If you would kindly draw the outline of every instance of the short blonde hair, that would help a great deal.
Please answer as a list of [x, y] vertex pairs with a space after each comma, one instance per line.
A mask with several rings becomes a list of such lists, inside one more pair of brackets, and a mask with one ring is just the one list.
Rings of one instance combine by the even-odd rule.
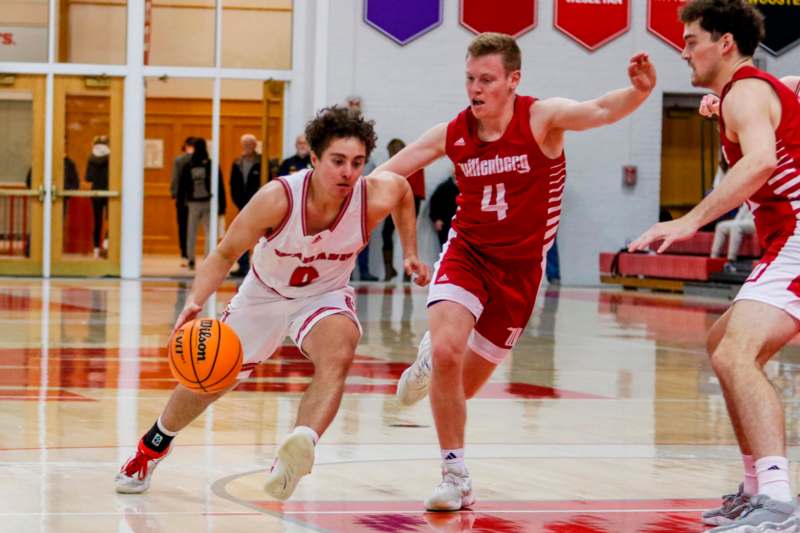
[[488, 55], [497, 54], [501, 56], [505, 70], [508, 73], [521, 69], [521, 51], [514, 38], [507, 34], [491, 32], [485, 32], [474, 38], [468, 47], [466, 55], [476, 58]]
[[243, 144], [247, 141], [254, 142], [252, 143], [257, 144], [257, 139], [254, 134], [247, 133], [243, 135], [242, 135], [240, 139], [241, 144]]

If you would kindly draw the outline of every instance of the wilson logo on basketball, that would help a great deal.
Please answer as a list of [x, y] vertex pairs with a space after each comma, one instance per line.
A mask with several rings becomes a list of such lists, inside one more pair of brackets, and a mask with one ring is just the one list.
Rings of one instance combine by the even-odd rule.
[[527, 154], [522, 155], [501, 157], [497, 156], [491, 159], [472, 158], [463, 163], [458, 164], [465, 177], [476, 177], [516, 171], [517, 173], [524, 174], [530, 172], [531, 168]]
[[207, 340], [212, 336], [213, 320], [201, 320], [198, 336], [197, 353], [196, 359], [199, 361], [204, 361], [206, 357]]
[[174, 349], [174, 353], [179, 356], [183, 360], [184, 358], [184, 342], [183, 344], [184, 336], [184, 330], [180, 328], [175, 335], [173, 342]]

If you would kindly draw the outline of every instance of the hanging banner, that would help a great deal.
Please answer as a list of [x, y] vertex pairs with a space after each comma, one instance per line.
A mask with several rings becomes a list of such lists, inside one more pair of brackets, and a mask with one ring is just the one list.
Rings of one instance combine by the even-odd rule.
[[368, 24], [400, 45], [405, 45], [440, 25], [443, 17], [443, 0], [405, 0], [401, 2], [396, 0], [364, 0], [364, 21]]
[[761, 46], [774, 56], [778, 56], [789, 50], [800, 43], [800, 1], [787, 1], [781, 5], [771, 0], [767, 1], [761, 0], [749, 0], [765, 17], [766, 36]]
[[683, 51], [684, 45], [683, 33], [684, 27], [678, 15], [679, 9], [684, 6], [687, 0], [648, 0], [647, 25], [648, 30], [679, 51]]
[[630, 27], [630, 0], [617, 0], [598, 3], [577, 3], [573, 0], [554, 0], [554, 26], [592, 52], [628, 31]]
[[507, 34], [516, 38], [529, 31], [537, 25], [537, 0], [503, 0], [501, 9], [497, 6], [501, 3], [494, 0], [460, 0], [460, 23], [467, 28], [475, 33], [492, 32], [498, 32]]

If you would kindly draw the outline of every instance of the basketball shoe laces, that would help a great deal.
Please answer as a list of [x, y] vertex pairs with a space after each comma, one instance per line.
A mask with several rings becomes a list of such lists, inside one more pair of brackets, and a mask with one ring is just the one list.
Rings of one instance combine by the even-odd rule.
[[131, 477], [135, 474], [139, 480], [144, 480], [147, 476], [150, 461], [162, 457], [166, 452], [160, 454], [156, 454], [147, 450], [141, 442], [137, 448], [137, 452], [133, 458], [123, 467], [123, 471], [126, 476]]
[[442, 480], [438, 486], [443, 488], [449, 485], [455, 486], [461, 491], [461, 485], [464, 478], [456, 473], [449, 470], [443, 465], [442, 468]]

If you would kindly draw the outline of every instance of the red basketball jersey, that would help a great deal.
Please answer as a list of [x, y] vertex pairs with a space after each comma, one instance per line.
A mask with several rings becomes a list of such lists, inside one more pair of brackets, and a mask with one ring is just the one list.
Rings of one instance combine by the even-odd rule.
[[566, 174], [566, 163], [563, 152], [555, 160], [544, 156], [530, 129], [530, 110], [535, 98], [517, 95], [515, 100], [513, 117], [502, 137], [494, 142], [484, 142], [478, 138], [478, 124], [469, 107], [448, 124], [446, 139], [446, 153], [455, 166], [455, 174], [460, 193], [457, 200], [458, 207], [452, 226], [458, 236], [462, 238], [478, 252], [490, 258], [504, 261], [539, 262], [554, 240], [560, 217]]
[[720, 132], [723, 154], [731, 167], [743, 157], [740, 145], [729, 140], [725, 134], [724, 118], [722, 112], [722, 103], [734, 83], [739, 80], [750, 78], [760, 79], [770, 84], [780, 100], [782, 109], [780, 123], [776, 131], [776, 147], [777, 167], [769, 179], [748, 201], [754, 216], [758, 236], [765, 249], [776, 243], [780, 245], [796, 230], [800, 216], [800, 156], [800, 101], [794, 93], [774, 76], [750, 66], [745, 66], [736, 71], [732, 79], [723, 89], [720, 104]]

